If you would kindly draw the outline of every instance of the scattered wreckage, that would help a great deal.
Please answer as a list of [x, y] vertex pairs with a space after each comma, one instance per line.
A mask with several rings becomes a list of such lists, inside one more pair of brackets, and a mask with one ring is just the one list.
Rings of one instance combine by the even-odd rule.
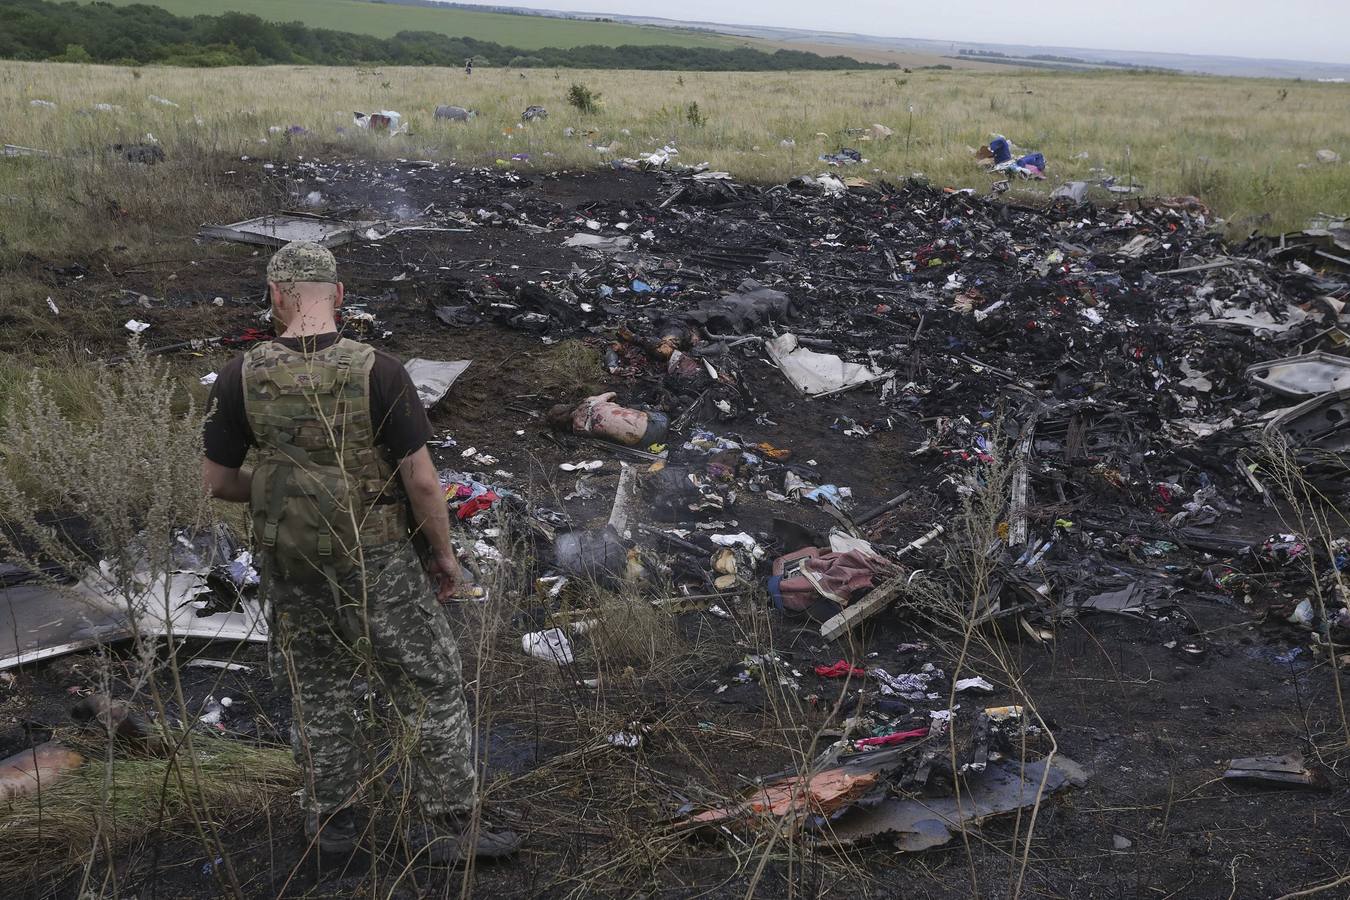
[[[1142, 623], [1182, 660], [1203, 661], [1208, 646], [1186, 603], [1251, 604], [1305, 629], [1305, 640], [1322, 649], [1350, 632], [1340, 573], [1350, 559], [1350, 541], [1244, 530], [1244, 520], [1276, 503], [1270, 453], [1346, 449], [1346, 271], [1313, 254], [1224, 244], [1209, 213], [1194, 203], [1138, 200], [1105, 209], [1067, 196], [1041, 211], [917, 184], [841, 190], [818, 179], [765, 189], [688, 175], [671, 179], [663, 200], [644, 208], [591, 211], [561, 243], [590, 258], [564, 277], [460, 295], [462, 310], [551, 340], [579, 335], [601, 349], [610, 374], [629, 379], [627, 390], [606, 400], [668, 419], [669, 432], [644, 444], [630, 427], [610, 446], [636, 475], [647, 521], [625, 531], [558, 530], [559, 509], [526, 512], [552, 533], [556, 564], [540, 584], [554, 598], [568, 579], [640, 590], [647, 573], [662, 572], [710, 609], [762, 586], [784, 615], [815, 617], [826, 640], [857, 640], [863, 622], [887, 610], [931, 619], [915, 582], [949, 569], [960, 544], [962, 499], [988, 488], [992, 471], [1008, 471], [996, 546], [987, 550], [992, 579], [971, 608], [977, 625], [1048, 644], [1062, 619], [1113, 615]], [[739, 803], [692, 813], [686, 823], [699, 829], [798, 814], [823, 847], [884, 835], [901, 851], [940, 845], [956, 831], [1083, 782], [1086, 773], [1062, 756], [989, 755], [976, 739], [960, 773], [920, 784], [895, 777], [924, 756], [908, 746], [885, 763], [876, 744], [842, 739], [860, 761], [773, 779]], [[820, 466], [752, 436], [776, 412], [755, 396], [745, 369], [770, 364], [809, 403], [827, 403], [840, 390], [867, 391], [876, 407], [868, 421], [840, 420], [841, 441], [912, 435], [908, 457], [933, 473], [917, 488], [869, 510], [852, 509], [846, 468]], [[970, 714], [946, 707], [948, 678], [916, 662], [916, 672], [899, 675], [839, 662], [859, 683], [872, 740], [907, 745], [941, 736], [934, 724], [980, 734], [1000, 707]], [[526, 652], [552, 664], [573, 665], [578, 635], [562, 617], [556, 628], [526, 636]], [[804, 692], [803, 676], [781, 657], [746, 656], [744, 678]], [[930, 726], [884, 712], [888, 695], [929, 701]], [[1300, 605], [1265, 587], [1261, 574], [1275, 568], [1306, 597]], [[819, 532], [800, 523], [806, 508], [825, 513], [833, 525]], [[1332, 497], [1350, 496], [1344, 464], [1329, 483]], [[898, 518], [897, 511], [935, 506], [946, 514]], [[585, 491], [595, 472], [578, 473], [577, 496]]]
[[[1105, 208], [1065, 195], [1043, 211], [911, 183], [851, 188], [831, 176], [762, 189], [685, 172], [648, 205], [600, 208], [549, 225], [580, 259], [570, 271], [527, 282], [496, 276], [491, 290], [449, 283], [455, 313], [436, 317], [451, 329], [488, 320], [553, 341], [581, 336], [625, 388], [558, 411], [567, 450], [618, 457], [623, 492], [637, 486], [639, 519], [595, 529], [567, 503], [584, 504], [611, 463], [564, 464], [577, 480], [561, 509], [526, 499], [488, 473], [442, 473], [463, 500], [458, 520], [485, 530], [496, 514], [518, 515], [540, 534], [540, 595], [560, 604], [572, 584], [598, 584], [641, 595], [655, 572], [675, 583], [688, 602], [666, 608], [719, 610], [763, 589], [784, 616], [816, 618], [825, 640], [865, 641], [864, 622], [886, 611], [932, 624], [931, 591], [965, 591], [960, 579], [935, 580], [962, 550], [962, 500], [989, 489], [995, 471], [1008, 472], [995, 545], [985, 549], [992, 578], [969, 608], [977, 626], [1048, 644], [1065, 618], [1119, 617], [1141, 623], [1181, 660], [1201, 662], [1209, 649], [1187, 603], [1249, 604], [1323, 651], [1350, 631], [1341, 574], [1350, 559], [1350, 540], [1250, 530], [1277, 499], [1271, 454], [1347, 450], [1347, 271], [1307, 246], [1226, 245], [1208, 211], [1194, 202], [1138, 199]], [[1084, 770], [1060, 755], [991, 751], [987, 731], [999, 716], [1031, 729], [1018, 707], [948, 708], [948, 692], [994, 687], [980, 678], [950, 678], [916, 656], [912, 673], [840, 663], [816, 668], [817, 677], [856, 677], [868, 736], [840, 735], [840, 757], [774, 780], [734, 804], [688, 813], [694, 829], [739, 827], [763, 817], [798, 816], [822, 848], [883, 836], [901, 851], [938, 846], [960, 830], [1084, 782]], [[889, 484], [847, 485], [848, 466], [810, 460], [755, 436], [785, 414], [757, 395], [748, 372], [770, 365], [806, 403], [829, 403], [841, 391], [863, 392], [874, 410], [866, 420], [839, 418], [839, 440], [889, 440], [929, 475], [871, 509], [853, 509], [851, 487], [884, 497]], [[549, 665], [574, 666], [592, 611], [558, 609], [553, 627], [523, 635], [523, 651]], [[747, 655], [736, 679], [806, 693], [805, 676], [778, 654]], [[961, 771], [915, 781], [930, 742], [960, 731]], [[487, 227], [523, 228], [548, 219], [514, 203]], [[577, 411], [599, 402], [625, 411], [624, 427], [596, 423]], [[1331, 497], [1350, 497], [1344, 463], [1325, 481]], [[1265, 583], [1271, 570], [1304, 597], [1295, 604]], [[664, 433], [647, 432], [648, 417], [663, 417]]]
[[[514, 563], [507, 535], [525, 535], [545, 626], [522, 632], [521, 651], [547, 666], [577, 666], [586, 631], [602, 613], [585, 605], [594, 584], [674, 613], [697, 609], [716, 616], [767, 593], [779, 616], [818, 621], [820, 637], [850, 655], [877, 616], [935, 627], [934, 596], [958, 597], [974, 625], [1037, 644], [1053, 642], [1062, 621], [1111, 615], [1147, 625], [1149, 637], [1190, 663], [1204, 660], [1207, 640], [1185, 606], [1192, 602], [1250, 606], [1322, 652], [1350, 632], [1342, 572], [1350, 562], [1348, 536], [1257, 532], [1245, 523], [1278, 502], [1268, 454], [1341, 461], [1310, 472], [1330, 498], [1349, 498], [1350, 395], [1346, 313], [1350, 274], [1325, 247], [1339, 234], [1226, 244], [1203, 206], [1139, 198], [1101, 208], [1072, 190], [1041, 210], [913, 181], [852, 186], [833, 174], [762, 188], [662, 161], [615, 162], [615, 169], [660, 170], [657, 195], [644, 202], [598, 202], [574, 212], [527, 196], [521, 174], [475, 169], [482, 205], [450, 213], [430, 209], [418, 220], [432, 230], [527, 232], [569, 254], [573, 262], [530, 279], [504, 271], [462, 273], [409, 264], [399, 276], [434, 284], [425, 323], [448, 334], [488, 322], [552, 343], [577, 338], [594, 350], [617, 389], [533, 413], [565, 456], [571, 494], [530, 497], [488, 448], [452, 446], [461, 460], [440, 473], [469, 570]], [[680, 822], [693, 830], [729, 830], [792, 816], [822, 849], [880, 837], [902, 852], [940, 845], [974, 824], [1084, 783], [1087, 774], [1045, 740], [1044, 725], [1024, 707], [970, 702], [1000, 688], [980, 677], [940, 671], [922, 641], [912, 644], [902, 670], [845, 659], [816, 666], [814, 678], [856, 681], [858, 712], [824, 756], [802, 771], [770, 777], [737, 802], [688, 809]], [[763, 432], [792, 422], [794, 403], [832, 409], [847, 399], [833, 426], [841, 450], [833, 459]], [[748, 653], [718, 689], [737, 683], [806, 694], [811, 688], [787, 656]], [[864, 484], [850, 466], [848, 443], [885, 440], [900, 474]], [[969, 500], [997, 491], [986, 542], [972, 547]], [[976, 552], [990, 576], [978, 587], [960, 578], [957, 554]], [[1232, 771], [1298, 775], [1296, 763], [1234, 764]], [[432, 177], [436, 166], [405, 164], [390, 179]], [[443, 369], [429, 393], [445, 396], [457, 373]], [[632, 730], [615, 747], [641, 744], [641, 730]], [[1279, 592], [1263, 576], [1281, 572]]]

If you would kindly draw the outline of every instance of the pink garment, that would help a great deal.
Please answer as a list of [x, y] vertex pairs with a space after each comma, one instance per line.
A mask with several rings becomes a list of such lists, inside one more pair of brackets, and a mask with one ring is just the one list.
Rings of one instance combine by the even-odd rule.
[[647, 413], [627, 408], [612, 402], [617, 392], [607, 392], [587, 399], [577, 406], [573, 414], [572, 424], [574, 432], [608, 439], [627, 446], [637, 446], [647, 431], [649, 422]]
[[854, 743], [860, 748], [871, 748], [891, 746], [903, 743], [912, 739], [926, 736], [929, 732], [929, 727], [922, 727], [910, 731], [898, 732], [878, 737], [859, 739]]

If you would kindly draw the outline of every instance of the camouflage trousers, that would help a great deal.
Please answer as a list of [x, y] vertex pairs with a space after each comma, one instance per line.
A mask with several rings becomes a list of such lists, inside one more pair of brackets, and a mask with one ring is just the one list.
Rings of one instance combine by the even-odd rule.
[[371, 718], [362, 681], [386, 696], [405, 733], [392, 735], [394, 750], [385, 762], [396, 767], [404, 783], [413, 785], [422, 814], [435, 815], [465, 811], [474, 804], [475, 774], [471, 753], [472, 727], [465, 698], [460, 656], [448, 620], [434, 597], [432, 585], [411, 545], [405, 542], [366, 551], [364, 571], [342, 580], [338, 599], [327, 584], [291, 584], [278, 579], [264, 580], [270, 612], [272, 677], [288, 679], [293, 703], [292, 743], [296, 759], [306, 774], [306, 800], [310, 815], [326, 816], [355, 799], [367, 779], [375, 778], [363, 724]]

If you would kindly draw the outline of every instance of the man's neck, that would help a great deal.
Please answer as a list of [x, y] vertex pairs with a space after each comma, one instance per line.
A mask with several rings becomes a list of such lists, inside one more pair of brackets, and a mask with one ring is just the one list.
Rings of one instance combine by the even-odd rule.
[[337, 326], [335, 317], [330, 310], [320, 313], [303, 311], [294, 316], [280, 337], [293, 338], [311, 337], [336, 332]]
[[338, 331], [337, 327], [335, 323], [330, 323], [326, 326], [319, 326], [301, 329], [297, 328], [291, 328], [286, 330], [277, 337], [282, 338], [298, 338], [317, 337], [334, 333]]

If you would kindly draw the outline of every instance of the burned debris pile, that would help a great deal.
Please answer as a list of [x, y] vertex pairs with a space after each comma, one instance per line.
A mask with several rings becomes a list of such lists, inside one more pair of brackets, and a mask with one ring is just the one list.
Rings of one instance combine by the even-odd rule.
[[[823, 612], [837, 615], [895, 577], [896, 552], [937, 526], [951, 528], [968, 498], [997, 484], [1008, 495], [995, 523], [1003, 554], [983, 614], [1014, 616], [1031, 635], [1058, 616], [1095, 611], [1176, 623], [1178, 647], [1197, 654], [1178, 595], [1261, 606], [1272, 566], [1285, 570], [1270, 603], [1291, 590], [1320, 595], [1316, 627], [1322, 639], [1347, 622], [1343, 596], [1327, 589], [1344, 564], [1344, 534], [1290, 536], [1276, 524], [1281, 459], [1294, 458], [1334, 503], [1350, 491], [1343, 454], [1350, 444], [1344, 406], [1350, 382], [1344, 311], [1350, 278], [1314, 241], [1227, 245], [1209, 212], [1189, 202], [1139, 200], [1106, 208], [1066, 201], [1038, 210], [913, 183], [830, 192], [805, 182], [760, 189], [703, 174], [668, 178], [649, 203], [594, 203], [581, 214], [536, 210], [512, 200], [477, 213], [491, 228], [531, 229], [578, 252], [569, 270], [526, 280], [504, 273], [448, 284], [437, 317], [455, 327], [468, 316], [540, 335], [545, 342], [580, 336], [599, 349], [619, 395], [603, 399], [669, 421], [669, 432], [643, 446], [635, 431], [623, 459], [657, 464], [640, 476], [652, 512], [665, 518], [638, 541], [708, 553], [701, 566], [686, 558], [691, 590], [707, 591], [720, 574], [712, 564], [719, 521], [728, 533], [746, 532], [735, 574], [760, 584], [784, 578], [782, 562], [812, 581]], [[845, 461], [803, 460], [791, 447], [793, 404], [827, 405], [845, 391], [865, 391], [836, 422], [840, 457], [854, 441], [885, 441], [896, 450], [897, 478], [889, 484], [850, 484]], [[862, 523], [849, 495], [885, 499], [911, 485], [928, 517], [897, 533], [893, 512]], [[826, 512], [836, 539], [783, 533], [801, 503]], [[807, 546], [815, 550], [809, 562], [779, 560]], [[935, 541], [925, 554], [950, 552], [950, 541]], [[759, 438], [775, 428], [781, 447]]]
[[[648, 203], [593, 203], [578, 213], [536, 207], [513, 180], [510, 200], [476, 213], [491, 228], [527, 230], [577, 253], [567, 269], [524, 279], [502, 271], [447, 283], [435, 317], [453, 329], [472, 317], [554, 341], [579, 337], [600, 352], [614, 392], [584, 401], [618, 409], [626, 427], [571, 424], [556, 441], [567, 454], [616, 456], [623, 475], [608, 522], [595, 516], [601, 460], [575, 467], [575, 490], [530, 522], [559, 553], [540, 555], [541, 595], [563, 608], [568, 579], [640, 593], [668, 583], [716, 615], [763, 592], [786, 620], [816, 619], [821, 637], [857, 649], [862, 623], [887, 609], [925, 629], [954, 615], [1008, 637], [1049, 645], [1065, 618], [1125, 617], [1182, 661], [1202, 664], [1210, 649], [1192, 611], [1197, 603], [1243, 609], [1270, 622], [1270, 638], [1294, 644], [1281, 658], [1327, 658], [1350, 637], [1344, 574], [1350, 553], [1347, 524], [1325, 510], [1350, 506], [1350, 359], [1347, 335], [1350, 268], [1327, 256], [1324, 240], [1226, 243], [1212, 214], [1193, 200], [1135, 200], [1108, 208], [1066, 199], [1035, 209], [917, 183], [839, 188], [826, 177], [762, 189], [699, 173], [666, 178]], [[1034, 730], [1021, 707], [950, 703], [956, 693], [996, 687], [982, 678], [948, 677], [917, 643], [899, 674], [852, 659], [822, 660], [815, 678], [851, 677], [859, 712], [809, 771], [771, 780], [745, 801], [691, 815], [689, 824], [724, 826], [758, 816], [800, 816], [827, 846], [885, 832], [904, 850], [942, 844], [959, 826], [1032, 803], [1041, 792], [1083, 783], [1082, 769], [1021, 739], [990, 751], [991, 721]], [[777, 654], [750, 654], [718, 691], [752, 682], [814, 697], [805, 667]], [[525, 640], [538, 658], [570, 666], [576, 655], [564, 619]], [[807, 409], [833, 419], [833, 447], [795, 446], [794, 425]], [[891, 471], [859, 473], [848, 462], [854, 442], [882, 442], [892, 456]], [[1304, 477], [1323, 493], [1323, 513], [1292, 509], [1285, 499]], [[930, 780], [929, 762], [959, 733], [959, 769]], [[970, 803], [937, 813], [956, 781]], [[643, 521], [618, 513], [636, 489]]]

